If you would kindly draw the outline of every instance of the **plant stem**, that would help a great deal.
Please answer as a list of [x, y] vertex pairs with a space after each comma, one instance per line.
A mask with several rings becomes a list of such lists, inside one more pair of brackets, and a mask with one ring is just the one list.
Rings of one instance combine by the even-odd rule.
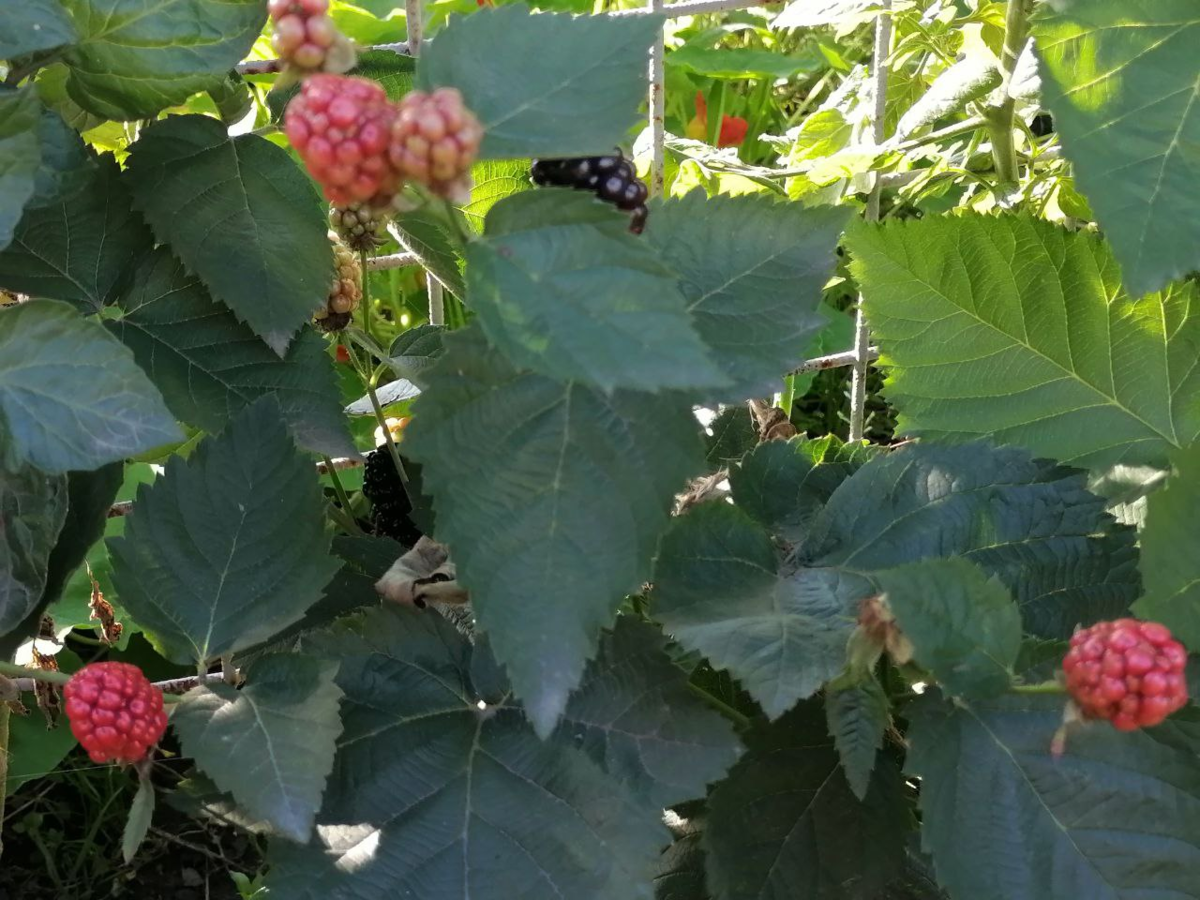
[[347, 493], [334, 466], [333, 461], [329, 456], [323, 457], [327, 469], [327, 473], [330, 477], [335, 494], [343, 510], [350, 514], [350, 501]]
[[748, 729], [752, 721], [745, 715], [722, 701], [694, 683], [689, 682], [688, 687], [691, 692], [709, 706], [730, 720], [740, 729]]
[[989, 124], [989, 120], [982, 116], [976, 116], [948, 126], [920, 137], [914, 138], [898, 143], [893, 149], [900, 152], [906, 152], [924, 145], [937, 142], [970, 133]]
[[372, 405], [376, 418], [380, 425], [385, 442], [411, 507], [413, 506], [413, 496], [410, 489], [408, 477], [396, 445], [386, 421], [386, 417], [377, 396], [376, 387], [380, 370], [376, 370], [367, 384], [367, 393]]
[[16, 678], [25, 678], [57, 685], [65, 685], [71, 677], [63, 672], [29, 668], [6, 662], [0, 662], [0, 674]]
[[1066, 693], [1066, 689], [1064, 685], [1057, 681], [1048, 681], [1035, 684], [1017, 684], [1010, 687], [1012, 693], [1033, 695], [1050, 694], [1062, 694]]
[[988, 127], [998, 183], [1015, 187], [1020, 180], [1013, 133], [1015, 99], [1008, 93], [1019, 56], [1028, 38], [1028, 21], [1030, 9], [1030, 0], [1009, 0], [1006, 13], [1005, 36], [1000, 62], [1004, 100], [987, 111]]

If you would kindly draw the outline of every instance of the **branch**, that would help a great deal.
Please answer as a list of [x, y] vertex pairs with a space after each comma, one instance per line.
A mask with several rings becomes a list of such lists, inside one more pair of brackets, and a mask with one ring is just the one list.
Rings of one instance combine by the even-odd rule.
[[407, 252], [401, 252], [393, 254], [369, 258], [366, 264], [367, 271], [374, 271], [387, 270], [406, 267], [420, 264], [420, 260], [415, 254]]
[[[243, 61], [236, 66], [237, 72], [242, 75], [255, 75], [278, 74], [284, 68], [284, 60], [277, 58], [272, 59], [250, 60]], [[416, 54], [410, 53], [407, 42], [401, 42], [355, 47], [358, 53], [373, 51], [390, 51], [407, 56]]]
[[1020, 181], [1013, 133], [1015, 100], [1009, 93], [1012, 79], [1020, 54], [1028, 37], [1028, 24], [1030, 0], [1008, 0], [1005, 28], [1005, 38], [1000, 63], [1004, 100], [997, 106], [987, 110], [988, 126], [998, 184], [1013, 187]]
[[[857, 358], [857, 351], [852, 349], [845, 351], [811, 359], [802, 363], [788, 374], [793, 375], [849, 366], [853, 365]], [[868, 362], [876, 360], [879, 356], [879, 347], [869, 346], [866, 352], [866, 358]]]

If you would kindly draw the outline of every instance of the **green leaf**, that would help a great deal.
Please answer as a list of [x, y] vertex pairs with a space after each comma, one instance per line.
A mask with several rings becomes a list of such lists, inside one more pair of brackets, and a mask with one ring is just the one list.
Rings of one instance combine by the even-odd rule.
[[896, 129], [895, 138], [900, 139], [907, 137], [919, 129], [931, 125], [946, 116], [960, 111], [970, 102], [984, 97], [1000, 85], [1003, 78], [993, 59], [969, 57], [950, 66], [940, 73], [929, 88], [918, 101], [906, 110], [900, 118]]
[[847, 28], [874, 18], [883, 5], [878, 0], [793, 0], [772, 22], [772, 29], [793, 28], [801, 27], [806, 28], [834, 24]]
[[123, 604], [175, 663], [202, 663], [256, 644], [301, 618], [339, 566], [329, 555], [329, 537], [324, 533], [320, 487], [310, 463], [298, 454], [281, 421], [277, 401], [265, 397], [236, 414], [223, 434], [205, 439], [187, 459], [171, 457], [163, 477], [139, 490], [125, 535], [109, 541], [115, 580]]
[[64, 476], [49, 476], [26, 465], [12, 472], [0, 467], [0, 521], [6, 524], [0, 531], [0, 635], [14, 630], [38, 604], [44, 592], [51, 553], [67, 516], [67, 484]]
[[305, 651], [339, 662], [344, 730], [313, 843], [303, 849], [281, 841], [272, 843], [267, 884], [272, 893], [295, 900], [373, 900], [409, 896], [432, 900], [470, 897], [474, 900], [512, 900], [516, 897], [646, 898], [659, 847], [668, 837], [659, 822], [661, 812], [635, 802], [566, 736], [543, 743], [515, 709], [481, 705], [470, 680], [472, 646], [441, 616], [394, 608], [378, 609], [304, 641]]
[[487, 215], [484, 240], [471, 244], [467, 251], [468, 300], [490, 340], [515, 364], [561, 380], [575, 379], [604, 389], [627, 388], [653, 391], [666, 388], [711, 388], [729, 381], [713, 366], [687, 312], [673, 272], [663, 266], [651, 247], [628, 232], [628, 215], [576, 191], [544, 190], [519, 194], [498, 203]]
[[41, 152], [37, 129], [41, 111], [41, 105], [33, 88], [29, 86], [19, 90], [0, 87], [0, 251], [11, 241], [26, 204], [34, 194], [35, 177], [41, 162]]
[[132, 4], [124, 0], [61, 0], [78, 28], [79, 38], [63, 57], [70, 69], [69, 94], [80, 106], [108, 119], [127, 120], [150, 117], [163, 109], [180, 103], [193, 94], [217, 87], [225, 76], [249, 51], [266, 20], [266, 10], [258, 0], [226, 0], [217, 4], [206, 0], [154, 0]]
[[684, 197], [656, 205], [651, 212], [644, 238], [681, 277], [684, 296], [700, 336], [734, 386], [721, 389], [721, 399], [741, 399], [775, 392], [779, 378], [803, 360], [807, 343], [825, 322], [818, 312], [822, 289], [834, 266], [837, 240], [850, 214], [848, 209], [806, 208], [799, 204], [777, 203], [765, 195], [705, 198], [702, 191], [694, 191]]
[[665, 59], [666, 65], [680, 68], [701, 76], [725, 79], [787, 79], [801, 73], [814, 72], [821, 68], [820, 58], [812, 55], [793, 56], [761, 49], [726, 47], [707, 47], [694, 44], [687, 44], [670, 52]]
[[844, 444], [833, 435], [814, 441], [799, 437], [786, 441], [770, 441], [759, 445], [738, 464], [730, 469], [729, 480], [732, 493], [737, 505], [773, 533], [791, 541], [803, 539], [812, 521], [840, 484], [876, 454], [877, 448], [864, 443]]
[[226, 791], [251, 815], [269, 822], [281, 835], [301, 843], [309, 841], [326, 781], [332, 769], [336, 742], [343, 728], [337, 712], [342, 692], [334, 683], [337, 665], [307, 656], [290, 653], [261, 656], [250, 665], [242, 689], [223, 684], [192, 688], [170, 717], [186, 755], [191, 756], [221, 790]]
[[182, 439], [182, 435], [155, 388], [133, 361], [132, 354], [95, 321], [87, 320], [65, 304], [44, 300], [33, 300], [0, 311], [0, 458], [12, 462], [26, 461], [48, 472], [90, 469]]
[[36, 296], [68, 301], [90, 312], [98, 311], [119, 290], [121, 278], [138, 258], [153, 249], [153, 237], [141, 217], [133, 213], [130, 197], [120, 181], [119, 169], [111, 157], [103, 157], [80, 187], [46, 200], [42, 205], [27, 209], [16, 231], [12, 244], [0, 254], [0, 282], [9, 288]]
[[446, 337], [446, 353], [429, 375], [429, 388], [416, 402], [404, 445], [424, 467], [423, 480], [434, 499], [439, 539], [450, 546], [460, 580], [470, 589], [475, 612], [540, 734], [549, 733], [593, 652], [600, 628], [609, 623], [621, 599], [646, 579], [659, 534], [668, 522], [675, 492], [702, 467], [702, 452], [691, 407], [677, 398], [618, 392], [608, 396], [574, 383], [565, 384], [513, 368], [473, 327]]
[[705, 887], [705, 856], [701, 841], [703, 830], [697, 816], [692, 816], [679, 828], [671, 826], [676, 835], [675, 841], [663, 851], [658, 871], [654, 877], [655, 900], [709, 900]]
[[939, 882], [954, 896], [985, 900], [1061, 900], [1065, 897], [1111, 900], [1152, 896], [1185, 898], [1195, 896], [1197, 863], [1200, 858], [1200, 768], [1196, 764], [1193, 742], [1186, 753], [1155, 740], [1158, 730], [1122, 734], [1105, 723], [1070, 730], [1064, 757], [1054, 758], [1049, 745], [1062, 721], [1062, 697], [1010, 696], [965, 707], [947, 703], [931, 690], [912, 708], [908, 770], [920, 778], [924, 848], [933, 854]]
[[[23, 716], [11, 714], [8, 724], [8, 764], [4, 787], [9, 798], [25, 784], [41, 780], [54, 771], [76, 746], [77, 742], [67, 722], [61, 720], [55, 728], [49, 728], [43, 716], [35, 714]], [[73, 672], [82, 667], [82, 662], [76, 654], [65, 647], [54, 656], [62, 671]], [[11, 651], [5, 651], [4, 660], [11, 658]]]
[[814, 702], [803, 705], [779, 720], [748, 735], [749, 752], [712, 794], [702, 843], [708, 855], [708, 883], [714, 900], [865, 900], [876, 897], [902, 865], [908, 813], [899, 772], [890, 760], [881, 759], [875, 769], [865, 800], [858, 801], [842, 773], [833, 740], [827, 736], [821, 704]]
[[127, 865], [131, 863], [149, 831], [155, 806], [155, 788], [148, 774], [140, 777], [138, 789], [130, 809], [122, 837], [122, 858]]
[[1020, 444], [1039, 454], [1086, 466], [1161, 462], [1172, 448], [1188, 445], [1200, 434], [1200, 370], [1194, 365], [1200, 334], [1195, 285], [1179, 285], [1135, 301], [1121, 289], [1119, 270], [1106, 245], [1097, 237], [1021, 216], [930, 218], [852, 230], [853, 273], [862, 286], [867, 311], [889, 375], [887, 395], [900, 412], [897, 433], [963, 440], [986, 434], [998, 442]]
[[166, 403], [179, 419], [210, 432], [220, 431], [234, 414], [264, 395], [274, 394], [297, 443], [309, 450], [331, 456], [344, 456], [355, 452], [341, 412], [341, 397], [324, 341], [311, 329], [299, 334], [281, 359], [225, 307], [213, 301], [205, 286], [162, 246], [144, 259], [134, 273], [130, 287], [116, 300], [123, 315], [104, 324], [132, 350], [137, 361], [163, 393]]
[[422, 267], [433, 274], [447, 289], [461, 299], [465, 294], [465, 287], [455, 243], [440, 220], [427, 210], [418, 210], [414, 212], [397, 214], [387, 229], [403, 248], [417, 257]]
[[78, 37], [73, 24], [59, 0], [20, 0], [0, 6], [0, 59], [11, 61], [25, 55], [50, 50], [75, 41]]
[[311, 183], [281, 147], [252, 134], [230, 139], [219, 121], [203, 116], [172, 116], [147, 128], [131, 149], [127, 178], [138, 209], [143, 212], [160, 242], [171, 245], [172, 251], [201, 278], [214, 297], [227, 305], [282, 357], [292, 337], [326, 301], [334, 266], [325, 210]]
[[1094, 0], [1088, 3], [1060, 4], [1044, 9], [1034, 22], [1044, 96], [1076, 178], [1112, 245], [1130, 294], [1137, 296], [1160, 289], [1192, 270], [1200, 269], [1200, 223], [1195, 216], [1196, 146], [1200, 141], [1200, 109], [1196, 104], [1196, 46], [1200, 39], [1200, 12], [1191, 0], [1170, 0], [1132, 5], [1120, 0]]
[[871, 776], [891, 718], [888, 698], [878, 680], [872, 675], [864, 681], [853, 686], [827, 692], [825, 702], [827, 729], [832, 736], [837, 749], [844, 777], [855, 796], [861, 801], [865, 799], [871, 784]]
[[1045, 637], [1067, 639], [1078, 625], [1121, 616], [1140, 592], [1133, 530], [1116, 524], [1105, 511], [1105, 500], [1089, 493], [1083, 474], [1029, 458], [1023, 451], [980, 444], [953, 446], [910, 445], [875, 458], [843, 483], [814, 522], [799, 555], [802, 561], [859, 572], [876, 572], [924, 559], [963, 557], [1000, 579], [1016, 597], [1026, 632]]
[[718, 469], [738, 460], [757, 446], [759, 438], [758, 431], [747, 406], [743, 403], [723, 408], [710, 425], [711, 435], [706, 435], [706, 458], [709, 469]]
[[40, 146], [41, 162], [35, 177], [35, 190], [26, 208], [56, 203], [69, 197], [75, 197], [94, 180], [96, 167], [94, 157], [80, 135], [56, 112], [50, 109], [42, 109], [37, 126], [37, 135]]
[[707, 784], [720, 780], [739, 755], [740, 745], [729, 723], [702, 703], [688, 688], [688, 674], [670, 661], [660, 631], [623, 615], [601, 641], [596, 659], [588, 666], [581, 688], [573, 694], [563, 717], [562, 731], [610, 775], [627, 786], [632, 794], [658, 809], [705, 795]]
[[1196, 551], [1196, 538], [1200, 531], [1200, 443], [1174, 456], [1174, 471], [1165, 488], [1154, 493], [1149, 498], [1145, 525], [1141, 537], [1141, 569], [1146, 591], [1144, 596], [1134, 605], [1134, 611], [1143, 618], [1163, 622], [1188, 647], [1200, 650], [1200, 563]]
[[387, 360], [388, 364], [397, 375], [420, 386], [424, 385], [426, 374], [443, 352], [443, 339], [447, 331], [445, 326], [425, 324], [407, 330], [399, 335], [392, 343], [388, 351]]
[[[381, 84], [390, 100], [397, 101], [412, 90], [415, 82], [416, 61], [411, 57], [388, 50], [367, 50], [358, 54], [357, 65], [348, 75], [370, 79]], [[395, 40], [394, 36], [387, 40]]]
[[531, 190], [530, 165], [528, 159], [514, 160], [485, 160], [475, 164], [471, 172], [473, 183], [470, 201], [461, 209], [465, 217], [476, 231], [483, 231], [485, 216], [495, 204], [512, 195]]
[[635, 125], [647, 90], [647, 54], [663, 23], [657, 16], [575, 16], [547, 13], [533, 14], [521, 4], [484, 9], [469, 16], [454, 18], [423, 50], [418, 63], [418, 87], [426, 90], [440, 86], [457, 87], [486, 130], [480, 154], [484, 158], [571, 157], [606, 153], [625, 140], [628, 130]]
[[936, 678], [949, 694], [973, 699], [994, 697], [1009, 689], [1022, 638], [1020, 615], [1008, 589], [995, 577], [988, 578], [978, 566], [963, 558], [925, 560], [878, 573], [875, 579], [895, 615], [902, 632], [914, 645], [914, 658]]
[[728, 669], [772, 718], [778, 717], [840, 672], [845, 664], [845, 646], [853, 627], [853, 602], [872, 592], [869, 582], [855, 574], [826, 569], [797, 569], [781, 565], [772, 537], [738, 508], [724, 503], [704, 503], [675, 521], [660, 543], [654, 575], [653, 613], [682, 646], [702, 653], [716, 669]]

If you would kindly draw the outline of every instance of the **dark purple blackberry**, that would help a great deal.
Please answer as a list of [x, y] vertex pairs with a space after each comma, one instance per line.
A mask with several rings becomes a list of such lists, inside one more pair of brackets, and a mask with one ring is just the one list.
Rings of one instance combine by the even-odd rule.
[[644, 228], [648, 215], [648, 208], [643, 204], [632, 211], [630, 225], [630, 231], [635, 234], [641, 234]]
[[1038, 138], [1045, 137], [1054, 133], [1055, 129], [1053, 119], [1051, 115], [1047, 113], [1039, 113], [1033, 119], [1030, 124], [1030, 128], [1033, 135]]
[[640, 179], [636, 179], [626, 184], [624, 192], [616, 201], [618, 208], [627, 211], [632, 211], [645, 204], [648, 197], [648, 188]]
[[534, 160], [532, 164], [531, 173], [533, 181], [540, 186], [569, 186], [573, 183], [567, 172], [567, 165], [571, 160]]
[[386, 446], [370, 452], [364, 460], [363, 483], [362, 493], [372, 502], [371, 522], [376, 534], [389, 537], [408, 547], [414, 545], [423, 534], [411, 520], [412, 505]]
[[615, 174], [610, 176], [601, 183], [597, 190], [597, 196], [602, 200], [613, 205], [619, 204], [631, 182]]
[[645, 185], [638, 177], [631, 162], [618, 149], [615, 155], [554, 160], [534, 160], [532, 167], [532, 179], [538, 186], [566, 186], [595, 193], [598, 198], [632, 214], [630, 231], [640, 234], [647, 215], [645, 203], [649, 193]]

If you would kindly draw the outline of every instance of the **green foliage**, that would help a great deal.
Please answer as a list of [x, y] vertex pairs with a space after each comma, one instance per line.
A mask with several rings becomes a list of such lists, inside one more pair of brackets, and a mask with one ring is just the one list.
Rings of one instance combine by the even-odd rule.
[[[1034, 900], [1059, 900], [1065, 885], [1082, 896], [1116, 900], [1134, 890], [1186, 896], [1193, 891], [1200, 825], [1200, 773], [1193, 754], [1170, 745], [1172, 724], [1164, 725], [1164, 740], [1156, 732], [1123, 735], [1103, 723], [1071, 730], [1063, 757], [1053, 758], [1048, 749], [1062, 717], [1059, 697], [1007, 697], [962, 707], [931, 694], [921, 699], [913, 710], [909, 772], [922, 778], [923, 846], [933, 857], [939, 881], [954, 895], [1000, 900], [1017, 894]], [[1132, 854], [1112, 852], [1115, 845], [1140, 848]]]
[[963, 559], [951, 558], [913, 563], [880, 573], [876, 579], [903, 633], [913, 643], [915, 660], [932, 673], [949, 694], [971, 698], [989, 698], [1003, 694], [1012, 683], [1013, 668], [1021, 647], [1021, 617], [1008, 589], [996, 577], [988, 578], [979, 567]]
[[21, 217], [22, 209], [33, 194], [35, 185], [34, 178], [40, 164], [40, 150], [37, 131], [38, 119], [38, 103], [33, 88], [27, 87], [19, 90], [0, 89], [0, 249], [7, 246]]
[[713, 364], [693, 326], [673, 273], [661, 263], [652, 248], [628, 233], [628, 216], [580, 192], [547, 190], [522, 193], [500, 202], [487, 215], [484, 239], [467, 249], [468, 299], [491, 343], [517, 365], [563, 381], [574, 380], [609, 391], [619, 387], [651, 391], [669, 388], [722, 386], [727, 380]]
[[857, 799], [864, 802], [869, 790], [877, 756], [890, 722], [890, 707], [889, 700], [878, 680], [872, 676], [853, 686], [827, 689], [825, 706], [827, 728], [834, 741], [839, 756], [844, 777]]
[[6, 4], [0, 10], [0, 59], [13, 59], [37, 52], [49, 50], [73, 42], [78, 38], [69, 14], [57, 0], [23, 0], [25, 2]]
[[434, 498], [439, 537], [452, 548], [460, 579], [470, 589], [477, 616], [541, 735], [552, 730], [594, 649], [598, 630], [610, 620], [620, 600], [647, 577], [658, 536], [667, 521], [674, 493], [688, 476], [701, 470], [702, 451], [689, 408], [673, 398], [626, 392], [607, 395], [573, 382], [560, 382], [515, 368], [473, 327], [446, 338], [446, 353], [428, 376], [429, 387], [414, 404], [415, 421], [405, 439], [406, 451], [424, 465], [423, 479]]
[[848, 217], [844, 210], [808, 209], [772, 201], [764, 196], [705, 199], [699, 191], [652, 208], [645, 238], [681, 277], [683, 293], [697, 330], [731, 385], [720, 389], [721, 398], [740, 400], [772, 389], [782, 373], [800, 362], [806, 344], [825, 321], [817, 310], [821, 288], [831, 272], [832, 251]]
[[458, 88], [486, 130], [481, 153], [483, 158], [567, 157], [609, 152], [637, 121], [637, 107], [645, 92], [644, 61], [662, 21], [654, 16], [616, 18], [602, 15], [577, 18], [561, 14], [532, 14], [523, 5], [511, 5], [482, 11], [453, 21], [424, 48], [418, 65], [417, 86], [426, 90], [445, 85]]
[[3, 514], [3, 521], [15, 527], [3, 529], [0, 542], [0, 627], [6, 632], [12, 630], [35, 608], [45, 589], [49, 562], [56, 539], [64, 523], [67, 512], [67, 488], [65, 476], [49, 477], [33, 468], [26, 466], [12, 471], [0, 470], [0, 510]]
[[1200, 37], [1200, 15], [1189, 0], [1170, 0], [1137, 6], [1131, 26], [1129, 5], [1119, 0], [1101, 0], [1091, 3], [1053, 6], [1037, 18], [1034, 27], [1046, 100], [1072, 160], [1079, 187], [1088, 198], [1122, 268], [1125, 284], [1133, 297], [1164, 289], [1170, 282], [1200, 267], [1200, 226], [1195, 219], [1196, 142], [1200, 141], [1200, 118], [1195, 111], [1195, 46]]
[[907, 433], [961, 440], [987, 434], [1000, 442], [1021, 444], [1040, 454], [1082, 465], [1155, 463], [1164, 461], [1170, 449], [1190, 444], [1200, 433], [1200, 374], [1194, 365], [1200, 322], [1194, 315], [1195, 285], [1176, 285], [1136, 300], [1122, 290], [1119, 269], [1107, 245], [1092, 236], [1067, 231], [1026, 217], [926, 219], [852, 231], [853, 270], [862, 285], [873, 329], [889, 373], [889, 397], [901, 412], [898, 428]]
[[1200, 565], [1195, 550], [1196, 537], [1200, 530], [1200, 446], [1194, 446], [1174, 457], [1174, 473], [1165, 489], [1150, 496], [1141, 543], [1142, 558], [1141, 565], [1146, 592], [1133, 608], [1139, 616], [1166, 624], [1188, 648], [1200, 648]]
[[288, 160], [284, 150], [253, 134], [230, 139], [217, 121], [201, 116], [171, 117], [147, 129], [131, 149], [128, 178], [133, 196], [161, 242], [170, 244], [174, 253], [203, 281], [214, 297], [228, 306], [282, 357], [297, 330], [326, 300], [334, 267], [325, 217], [311, 183]]
[[148, 117], [197, 93], [218, 87], [227, 72], [249, 51], [267, 16], [259, 0], [227, 0], [218, 4], [199, 0], [151, 0], [133, 5], [123, 0], [61, 0], [80, 33], [63, 55], [70, 71], [68, 90], [72, 99], [86, 110], [116, 120]]
[[715, 900], [780, 900], [797, 897], [826, 898], [876, 898], [903, 861], [903, 833], [907, 811], [900, 774], [892, 760], [880, 758], [863, 801], [856, 797], [840, 770], [838, 753], [825, 730], [825, 718], [818, 703], [805, 703], [781, 719], [748, 735], [749, 751], [709, 798], [709, 820], [702, 839], [707, 855], [708, 882]]
[[0, 436], [0, 462], [9, 467], [25, 462], [52, 473], [94, 468], [177, 440], [181, 433], [162, 402], [160, 394], [133, 361], [131, 353], [97, 323], [84, 318], [64, 304], [48, 301], [34, 301], [0, 311], [0, 414], [5, 430]]
[[328, 555], [329, 539], [322, 527], [318, 486], [311, 468], [299, 457], [279, 418], [278, 404], [264, 398], [235, 415], [222, 435], [204, 440], [187, 460], [171, 459], [161, 480], [137, 490], [136, 511], [123, 537], [110, 541], [115, 580], [125, 606], [152, 635], [166, 656], [176, 662], [202, 664], [253, 645], [302, 617], [338, 566]]
[[[334, 683], [336, 665], [296, 654], [278, 654], [259, 657], [249, 668], [245, 690], [222, 684], [196, 687], [189, 692], [171, 716], [185, 752], [248, 812], [270, 823], [279, 834], [301, 843], [309, 841], [326, 780], [332, 768], [336, 740], [342, 729], [337, 710], [342, 693]], [[239, 736], [235, 743], [222, 738], [232, 732]]]

